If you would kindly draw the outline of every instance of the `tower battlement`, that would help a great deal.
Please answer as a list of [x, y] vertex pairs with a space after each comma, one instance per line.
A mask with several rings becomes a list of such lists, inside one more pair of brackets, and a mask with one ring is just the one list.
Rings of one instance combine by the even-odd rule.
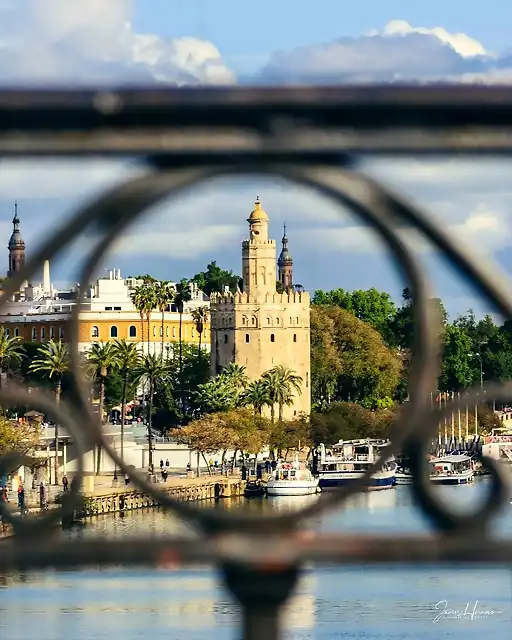
[[273, 248], [277, 247], [276, 246], [275, 240], [267, 240], [253, 239], [251, 240], [243, 240], [242, 243], [242, 248], [244, 249], [248, 249], [249, 247], [257, 245], [258, 246], [267, 246]]
[[284, 304], [301, 304], [310, 306], [310, 297], [308, 292], [302, 291], [291, 291], [280, 293], [268, 293], [261, 297], [253, 296], [246, 292], [238, 292], [234, 294], [218, 293], [212, 293], [210, 297], [210, 307], [233, 306], [237, 306], [245, 304], [258, 304], [258, 303], [283, 305]]

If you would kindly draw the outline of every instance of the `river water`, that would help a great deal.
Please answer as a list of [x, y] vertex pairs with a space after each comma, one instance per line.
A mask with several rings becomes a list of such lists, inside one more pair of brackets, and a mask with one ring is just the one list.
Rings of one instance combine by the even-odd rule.
[[[228, 595], [217, 585], [215, 572], [206, 568], [174, 571], [128, 569], [59, 572], [51, 571], [12, 576], [0, 576], [0, 640], [115, 640], [169, 640], [223, 640], [237, 638], [238, 614]], [[435, 640], [452, 638], [504, 640], [512, 636], [512, 577], [510, 569], [478, 569], [404, 568], [389, 570], [363, 568], [341, 569], [335, 567], [307, 571], [286, 611], [286, 638], [290, 640], [358, 639], [373, 640]], [[311, 522], [309, 526], [323, 531], [421, 532], [427, 530], [427, 524], [412, 505], [407, 486], [358, 496], [342, 511]], [[88, 536], [101, 534], [116, 538], [138, 534], [155, 535], [188, 530], [174, 518], [157, 510], [94, 518], [83, 531], [61, 534]], [[460, 508], [477, 503], [485, 490], [486, 481], [467, 486], [438, 488], [450, 502]], [[221, 504], [220, 508], [261, 510], [291, 508], [294, 499], [275, 498]], [[494, 525], [495, 535], [512, 535], [512, 504]]]

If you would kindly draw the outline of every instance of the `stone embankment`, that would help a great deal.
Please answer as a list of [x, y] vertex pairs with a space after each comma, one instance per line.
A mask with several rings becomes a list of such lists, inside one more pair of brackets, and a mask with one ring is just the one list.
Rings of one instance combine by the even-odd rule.
[[[89, 517], [102, 514], [115, 513], [159, 506], [158, 501], [152, 496], [124, 484], [124, 480], [120, 480], [117, 486], [112, 486], [112, 478], [97, 479], [93, 478], [86, 478], [84, 490], [84, 510], [82, 514], [77, 514], [77, 517]], [[243, 496], [246, 483], [238, 477], [210, 476], [205, 476], [197, 478], [170, 478], [165, 482], [158, 483], [157, 488], [178, 501], [200, 501]], [[0, 523], [0, 539], [12, 535], [12, 529], [10, 525]], [[29, 513], [41, 513], [40, 508], [34, 508], [30, 505]], [[49, 507], [58, 509], [58, 505], [51, 501]]]

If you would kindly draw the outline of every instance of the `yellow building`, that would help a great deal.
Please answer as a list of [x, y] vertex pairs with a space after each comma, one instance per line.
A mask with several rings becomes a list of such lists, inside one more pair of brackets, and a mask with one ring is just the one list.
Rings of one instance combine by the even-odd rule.
[[[79, 320], [79, 351], [88, 351], [93, 343], [124, 338], [146, 348], [149, 341], [150, 350], [159, 354], [163, 338], [165, 348], [179, 341], [180, 316], [171, 304], [165, 312], [162, 325], [162, 314], [156, 309], [151, 316], [149, 324], [141, 319], [130, 298], [130, 290], [137, 285], [137, 281], [122, 278], [119, 270], [110, 270], [89, 289], [81, 306]], [[72, 308], [77, 305], [78, 289], [58, 290], [51, 285], [49, 262], [43, 267], [43, 282], [36, 285], [29, 283], [8, 304], [0, 315], [0, 326], [8, 336], [20, 338], [24, 341], [69, 340], [70, 334], [69, 326]], [[195, 285], [191, 285], [191, 300], [186, 303], [182, 317], [182, 342], [199, 345], [199, 341], [208, 350], [210, 341], [209, 324], [205, 324], [202, 336], [198, 334], [191, 312], [198, 307], [210, 307], [207, 298]], [[9, 244], [9, 270], [12, 274], [23, 265], [25, 246], [19, 227], [20, 221], [16, 212], [13, 222], [14, 229]]]
[[[211, 367], [213, 376], [232, 362], [244, 366], [249, 377], [255, 381], [266, 371], [277, 365], [281, 365], [292, 370], [302, 378], [301, 393], [295, 395], [293, 405], [284, 409], [284, 417], [288, 419], [302, 412], [309, 414], [311, 409], [310, 378], [310, 299], [308, 293], [293, 286], [293, 262], [288, 249], [288, 240], [285, 233], [282, 240], [282, 250], [277, 263], [279, 270], [276, 275], [276, 250], [275, 241], [270, 239], [268, 234], [269, 220], [258, 199], [248, 220], [250, 238], [242, 243], [242, 257], [243, 291], [233, 294], [212, 294], [210, 301], [211, 325]], [[276, 279], [286, 288], [285, 293], [277, 293], [276, 288]]]

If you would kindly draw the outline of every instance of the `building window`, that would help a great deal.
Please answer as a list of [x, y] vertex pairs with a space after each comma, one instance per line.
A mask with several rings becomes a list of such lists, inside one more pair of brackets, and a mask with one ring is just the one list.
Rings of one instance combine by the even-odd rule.
[[105, 307], [105, 311], [112, 311], [112, 306], [107, 306], [109, 307]]
[[34, 326], [32, 329], [32, 340], [36, 340], [37, 338], [37, 334], [36, 329]]
[[59, 337], [60, 339], [64, 339], [64, 330], [61, 326], [61, 328], [59, 328]]
[[160, 337], [163, 337], [164, 333], [163, 335], [163, 326], [160, 326]]
[[97, 326], [93, 326], [92, 329], [92, 337], [94, 338], [98, 338], [99, 336], [99, 327]]
[[276, 324], [279, 325], [280, 323], [280, 318], [276, 318]]
[[132, 338], [136, 338], [137, 334], [137, 330], [136, 326], [132, 325], [129, 328], [129, 337]]
[[227, 344], [228, 342], [228, 334], [225, 334], [224, 337], [224, 343]]
[[297, 326], [299, 323], [299, 319], [300, 318], [296, 317], [296, 322]]
[[245, 325], [247, 324], [247, 319], [244, 315], [242, 318], [242, 324]]
[[115, 306], [114, 309], [114, 311], [121, 311], [121, 307], [119, 306]]
[[191, 328], [191, 337], [194, 338], [195, 336], [195, 332], [194, 328]]
[[306, 372], [305, 381], [305, 385], [307, 389], [309, 386], [309, 374], [310, 373]]
[[110, 331], [110, 337], [113, 338], [117, 338], [118, 336], [118, 331], [117, 326], [111, 326]]
[[252, 325], [256, 325], [256, 318], [254, 317], [252, 317], [251, 322]]
[[245, 342], [248, 343], [250, 342], [250, 338], [249, 334], [245, 334]]
[[172, 337], [175, 338], [176, 338], [176, 327], [173, 327], [172, 333]]
[[156, 337], [156, 327], [153, 327], [153, 337]]
[[291, 325], [293, 324], [293, 320], [291, 316], [289, 319], [290, 326]]
[[270, 317], [267, 317], [267, 325], [270, 325], [271, 324], [271, 320]]
[[166, 326], [166, 337], [169, 337], [169, 328], [170, 327]]
[[46, 338], [46, 334], [45, 327], [42, 327], [41, 330], [41, 340], [44, 340]]
[[19, 328], [15, 328], [14, 333], [15, 337], [19, 337], [20, 333], [19, 335]]
[[5, 328], [4, 332], [6, 337], [10, 337], [10, 330], [9, 328]]
[[271, 342], [275, 342], [275, 335], [273, 334], [270, 335], [270, 340]]
[[297, 334], [293, 334], [293, 342], [295, 342], [296, 344], [297, 340]]

